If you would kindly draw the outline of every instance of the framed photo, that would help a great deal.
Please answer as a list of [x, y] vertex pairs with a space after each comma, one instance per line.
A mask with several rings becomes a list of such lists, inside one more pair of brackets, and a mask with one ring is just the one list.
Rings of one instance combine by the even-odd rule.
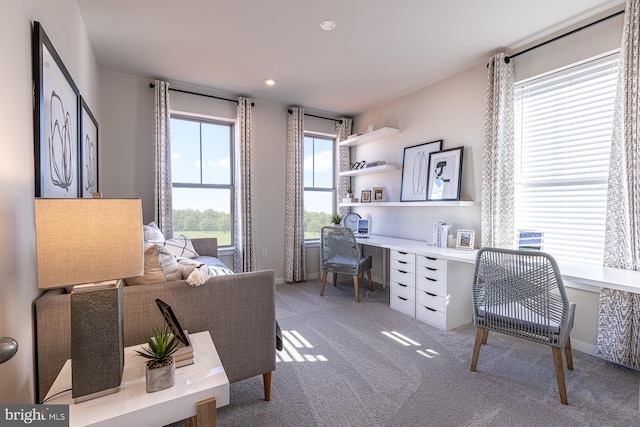
[[79, 157], [78, 128], [79, 92], [68, 71], [39, 22], [34, 22], [34, 34], [32, 47], [35, 103], [34, 107], [35, 181], [35, 196], [50, 198], [77, 198], [80, 190], [78, 161]]
[[80, 169], [81, 197], [86, 198], [91, 198], [93, 194], [99, 192], [98, 179], [98, 125], [97, 121], [91, 112], [83, 97], [80, 97], [81, 101], [80, 130]]
[[371, 190], [363, 190], [361, 193], [361, 202], [363, 203], [367, 203], [371, 202]]
[[176, 317], [171, 307], [163, 301], [157, 298], [155, 301], [163, 316], [167, 325], [171, 330], [174, 336], [186, 346], [189, 346], [190, 344], [188, 337], [183, 330]]
[[383, 187], [373, 187], [373, 202], [384, 202], [385, 200], [385, 188]]
[[429, 177], [427, 185], [428, 200], [460, 200], [461, 176], [462, 172], [463, 146], [450, 149], [429, 153]]
[[473, 250], [475, 241], [475, 230], [467, 229], [461, 229], [457, 231], [456, 245], [456, 249], [465, 250]]
[[431, 142], [404, 148], [400, 201], [427, 201], [427, 182], [429, 171], [429, 159], [430, 153], [442, 150], [443, 139]]

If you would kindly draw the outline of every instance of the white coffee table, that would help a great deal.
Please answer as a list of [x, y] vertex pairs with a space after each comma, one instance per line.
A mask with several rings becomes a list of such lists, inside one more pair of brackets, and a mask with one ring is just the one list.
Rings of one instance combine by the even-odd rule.
[[229, 382], [209, 332], [189, 334], [194, 350], [194, 364], [176, 369], [175, 386], [158, 392], [146, 393], [145, 360], [134, 352], [142, 346], [125, 347], [125, 362], [122, 381], [119, 392], [84, 402], [75, 404], [71, 395], [71, 360], [67, 360], [46, 397], [68, 390], [46, 401], [46, 404], [69, 404], [70, 426], [144, 426], [155, 427], [165, 425], [182, 420], [187, 420], [187, 425], [200, 425], [215, 426], [216, 408], [229, 404]]

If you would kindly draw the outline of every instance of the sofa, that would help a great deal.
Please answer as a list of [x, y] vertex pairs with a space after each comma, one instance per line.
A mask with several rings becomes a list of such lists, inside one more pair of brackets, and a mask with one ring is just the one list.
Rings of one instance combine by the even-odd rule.
[[[190, 333], [209, 331], [230, 382], [236, 382], [259, 375], [263, 375], [265, 400], [270, 400], [271, 375], [276, 366], [275, 273], [271, 270], [265, 270], [211, 277], [202, 286], [190, 286], [186, 280], [179, 280], [123, 287], [123, 323], [124, 345], [129, 346], [143, 343], [154, 327], [164, 324], [163, 317], [154, 300], [159, 298], [171, 306], [181, 326]], [[65, 362], [70, 356], [70, 294], [63, 289], [51, 289], [35, 300], [37, 379], [37, 392], [41, 402], [44, 398]], [[217, 238], [203, 238], [190, 240], [198, 254], [217, 258]]]

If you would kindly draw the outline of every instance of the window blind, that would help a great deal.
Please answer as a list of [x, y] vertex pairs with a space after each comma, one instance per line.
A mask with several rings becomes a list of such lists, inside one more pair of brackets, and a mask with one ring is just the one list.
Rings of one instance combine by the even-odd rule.
[[619, 62], [618, 53], [519, 83], [515, 85], [514, 123], [515, 139], [515, 230], [531, 230], [544, 232], [543, 249], [561, 261], [602, 265], [604, 243], [608, 169], [614, 104]]

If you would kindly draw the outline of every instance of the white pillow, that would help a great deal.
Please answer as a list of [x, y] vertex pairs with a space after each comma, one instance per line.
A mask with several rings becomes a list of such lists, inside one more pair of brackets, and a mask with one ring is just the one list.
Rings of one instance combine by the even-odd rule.
[[191, 241], [189, 238], [183, 235], [178, 236], [171, 239], [164, 241], [163, 245], [177, 257], [189, 258], [192, 259], [198, 257], [199, 255], [195, 250]]
[[125, 283], [129, 286], [136, 285], [141, 285], [178, 280], [182, 278], [177, 260], [173, 254], [161, 244], [146, 242], [144, 245], [144, 275], [139, 277], [127, 278]]
[[164, 241], [164, 236], [163, 234], [155, 222], [152, 222], [146, 225], [143, 225], [144, 240], [150, 242], [155, 242], [160, 243]]

